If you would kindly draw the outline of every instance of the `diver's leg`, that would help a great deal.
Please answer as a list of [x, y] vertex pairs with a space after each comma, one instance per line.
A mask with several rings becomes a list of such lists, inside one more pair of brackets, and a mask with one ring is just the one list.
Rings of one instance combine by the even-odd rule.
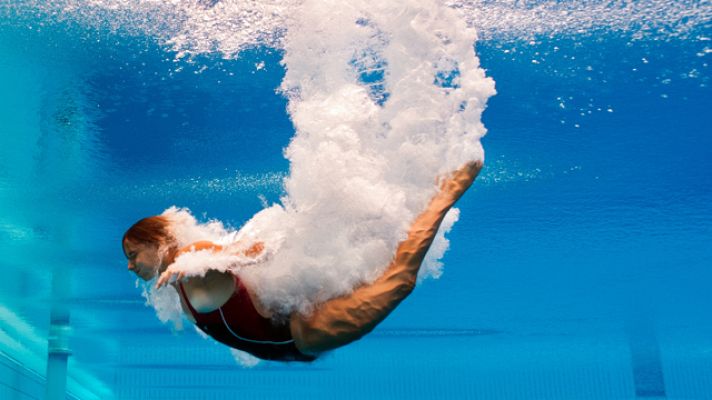
[[399, 244], [393, 260], [382, 276], [371, 284], [357, 288], [354, 292], [346, 296], [333, 299], [320, 305], [308, 317], [294, 313], [290, 320], [290, 328], [296, 344], [300, 351], [313, 354], [333, 349], [342, 346], [358, 339], [376, 327], [414, 288], [419, 268], [433, 240], [446, 213], [470, 186], [482, 167], [482, 162], [471, 162], [456, 171], [448, 178], [444, 180], [438, 193], [430, 202], [425, 211], [418, 216], [412, 225], [405, 240]]

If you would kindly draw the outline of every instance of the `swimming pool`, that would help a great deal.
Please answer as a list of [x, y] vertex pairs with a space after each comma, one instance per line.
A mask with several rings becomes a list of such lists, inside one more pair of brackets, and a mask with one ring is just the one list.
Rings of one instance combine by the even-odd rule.
[[[710, 283], [712, 276], [712, 143], [708, 115], [712, 100], [709, 66], [712, 7], [706, 2], [524, 2], [492, 1], [452, 3], [480, 31], [476, 49], [482, 66], [496, 83], [497, 94], [489, 99], [482, 119], [489, 132], [482, 140], [487, 162], [481, 176], [459, 204], [460, 218], [448, 236], [450, 243], [440, 279], [427, 279], [374, 333], [307, 366], [264, 362], [248, 368], [221, 346], [203, 339], [190, 328], [177, 333], [157, 319], [126, 269], [118, 238], [137, 218], [158, 213], [173, 204], [190, 208], [200, 219], [217, 218], [237, 228], [265, 205], [279, 201], [290, 166], [282, 152], [295, 134], [284, 94], [274, 92], [284, 78], [281, 15], [273, 9], [221, 1], [170, 3], [144, 1], [133, 5], [108, 1], [62, 1], [51, 7], [30, 1], [0, 3], [0, 121], [0, 251], [5, 279], [0, 282], [0, 397], [14, 399], [43, 398], [49, 336], [55, 350], [69, 349], [67, 397], [82, 399], [210, 399], [228, 396], [337, 398], [712, 398], [712, 328]], [[238, 44], [265, 44], [245, 48], [235, 57]]]

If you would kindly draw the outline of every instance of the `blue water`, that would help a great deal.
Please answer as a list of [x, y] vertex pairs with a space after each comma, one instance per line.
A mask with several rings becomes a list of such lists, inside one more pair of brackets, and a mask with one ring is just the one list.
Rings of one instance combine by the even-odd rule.
[[[41, 27], [10, 23], [0, 24], [0, 261], [4, 279], [0, 280], [0, 398], [41, 399], [51, 306], [65, 305], [71, 314], [70, 398], [92, 399], [347, 398], [446, 398], [579, 399], [633, 398], [712, 399], [712, 158], [709, 21], [686, 36], [654, 35], [633, 38], [630, 32], [606, 31], [525, 38], [505, 37], [480, 41], [475, 45], [483, 66], [496, 82], [498, 92], [484, 113], [486, 166], [476, 184], [460, 202], [461, 217], [450, 235], [451, 249], [444, 258], [445, 274], [438, 280], [426, 280], [374, 333], [309, 365], [264, 362], [250, 369], [239, 366], [222, 346], [202, 339], [191, 329], [175, 334], [145, 304], [125, 265], [118, 238], [139, 217], [155, 214], [173, 204], [188, 207], [203, 218], [219, 218], [237, 227], [282, 193], [280, 183], [290, 167], [281, 152], [293, 135], [284, 97], [275, 92], [284, 73], [278, 49], [253, 48], [234, 60], [211, 55], [175, 62], [175, 54], [151, 38], [98, 31], [67, 22]], [[59, 296], [51, 289], [52, 275], [66, 279]]]

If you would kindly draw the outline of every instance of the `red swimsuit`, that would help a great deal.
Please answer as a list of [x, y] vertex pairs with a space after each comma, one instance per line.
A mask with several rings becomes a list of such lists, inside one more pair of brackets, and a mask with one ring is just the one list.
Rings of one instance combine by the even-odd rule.
[[197, 327], [216, 340], [231, 347], [250, 353], [256, 357], [268, 360], [289, 361], [313, 361], [316, 357], [303, 354], [296, 348], [288, 325], [275, 326], [269, 318], [264, 318], [257, 312], [245, 287], [235, 275], [235, 290], [232, 296], [219, 309], [206, 313], [198, 313], [189, 302], [182, 284], [179, 283], [180, 294], [196, 322]]

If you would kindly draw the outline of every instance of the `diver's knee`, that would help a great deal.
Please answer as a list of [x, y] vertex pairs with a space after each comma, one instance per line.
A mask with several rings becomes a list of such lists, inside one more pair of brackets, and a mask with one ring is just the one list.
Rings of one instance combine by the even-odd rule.
[[290, 317], [290, 331], [296, 347], [302, 354], [317, 356], [323, 351], [320, 347], [321, 343], [319, 339], [320, 335], [302, 315], [296, 312]]
[[290, 328], [290, 332], [296, 346], [300, 349], [308, 347], [305, 339], [307, 336], [307, 332], [306, 334], [307, 327], [304, 320], [298, 313], [294, 313], [290, 318], [289, 324]]
[[293, 315], [290, 319], [290, 330], [294, 343], [297, 348], [301, 353], [310, 355], [312, 350], [307, 340], [306, 339], [307, 335], [305, 331], [305, 325], [302, 319], [297, 316]]

